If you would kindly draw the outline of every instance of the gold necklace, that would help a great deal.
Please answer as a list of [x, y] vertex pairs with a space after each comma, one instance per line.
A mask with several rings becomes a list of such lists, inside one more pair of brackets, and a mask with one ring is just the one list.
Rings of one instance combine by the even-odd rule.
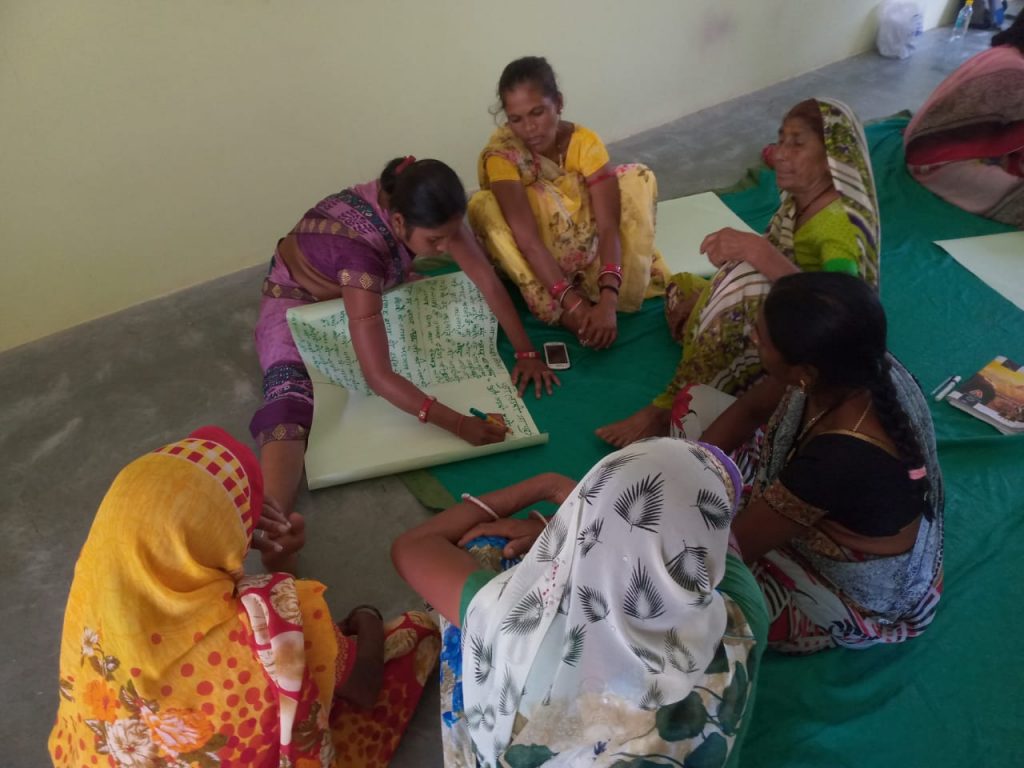
[[[797, 435], [790, 448], [787, 455], [786, 462], [787, 464], [796, 453], [803, 440], [818, 422], [828, 414], [851, 398], [847, 398], [838, 402], [831, 406], [827, 406], [821, 409], [818, 413], [811, 417]], [[869, 397], [868, 403], [857, 420], [853, 427], [852, 432], [857, 433], [871, 407], [874, 401]]]
[[838, 404], [832, 406], [828, 406], [822, 409], [815, 415], [811, 417], [797, 435], [794, 445], [799, 445], [812, 428], [826, 415], [836, 408]]
[[863, 421], [871, 408], [873, 404], [873, 400], [869, 397], [867, 404], [862, 412], [860, 416], [854, 425], [852, 431], [855, 433], [857, 433]]

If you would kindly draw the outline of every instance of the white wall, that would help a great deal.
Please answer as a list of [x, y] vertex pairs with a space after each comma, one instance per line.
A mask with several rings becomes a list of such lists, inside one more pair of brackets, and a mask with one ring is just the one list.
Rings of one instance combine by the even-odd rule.
[[[475, 186], [475, 156], [493, 126], [489, 112], [501, 67], [520, 54], [547, 54], [560, 75], [570, 118], [591, 126], [608, 142], [868, 49], [874, 37], [876, 0], [518, 0], [500, 3], [487, 0], [1, 0], [0, 5], [0, 304], [0, 350], [268, 259], [275, 243], [320, 196], [375, 175], [388, 158], [408, 153], [443, 158], [455, 167], [469, 188]], [[935, 26], [952, 0], [925, 0], [927, 26]]]

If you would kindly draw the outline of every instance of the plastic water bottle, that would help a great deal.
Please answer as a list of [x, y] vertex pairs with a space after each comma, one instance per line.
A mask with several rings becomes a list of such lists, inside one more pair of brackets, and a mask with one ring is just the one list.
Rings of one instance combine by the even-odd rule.
[[973, 0], [966, 0], [965, 4], [960, 10], [955, 21], [950, 38], [950, 42], [956, 41], [963, 38], [969, 27], [971, 18], [973, 13]]

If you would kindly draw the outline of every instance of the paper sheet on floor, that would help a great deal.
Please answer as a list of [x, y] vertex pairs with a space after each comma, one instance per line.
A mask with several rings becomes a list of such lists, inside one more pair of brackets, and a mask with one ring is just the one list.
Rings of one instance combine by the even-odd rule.
[[672, 273], [685, 272], [708, 276], [714, 273], [715, 269], [700, 251], [700, 245], [705, 236], [724, 227], [730, 227], [748, 232], [754, 232], [744, 221], [725, 205], [717, 195], [710, 191], [685, 197], [659, 202], [657, 208], [656, 233], [656, 244]]
[[949, 253], [954, 259], [1019, 308], [1024, 310], [1024, 233], [1020, 231], [934, 242]]
[[410, 283], [384, 295], [382, 315], [388, 332], [392, 369], [447, 405], [468, 415], [470, 407], [503, 414], [512, 432], [502, 443], [476, 448], [436, 425], [419, 423], [414, 416], [401, 411], [371, 391], [358, 364], [348, 329], [348, 318], [341, 300], [312, 304], [288, 310], [289, 327], [313, 381], [314, 416], [306, 454], [307, 485], [313, 489], [546, 443], [548, 435], [539, 432], [523, 401], [518, 397], [496, 348], [497, 321], [476, 286], [461, 272]]

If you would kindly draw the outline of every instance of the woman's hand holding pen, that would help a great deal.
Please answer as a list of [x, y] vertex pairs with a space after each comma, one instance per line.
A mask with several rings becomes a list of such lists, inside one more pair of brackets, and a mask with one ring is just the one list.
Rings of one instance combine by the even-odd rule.
[[475, 446], [501, 442], [506, 438], [507, 428], [503, 423], [496, 420], [484, 420], [471, 415], [461, 416], [455, 431], [456, 435], [471, 444]]
[[485, 414], [481, 412], [480, 416], [460, 412], [432, 399], [428, 396], [423, 406], [426, 417], [420, 419], [436, 425], [475, 446], [501, 442], [509, 431], [501, 414]]

